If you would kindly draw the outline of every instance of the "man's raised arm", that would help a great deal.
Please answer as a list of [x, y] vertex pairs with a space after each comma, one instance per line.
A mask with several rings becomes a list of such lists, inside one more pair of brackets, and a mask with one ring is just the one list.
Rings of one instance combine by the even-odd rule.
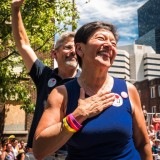
[[12, 0], [11, 8], [12, 10], [12, 26], [13, 36], [17, 47], [19, 52], [22, 57], [26, 67], [28, 71], [30, 71], [33, 64], [36, 61], [37, 57], [35, 53], [31, 47], [29, 41], [28, 36], [27, 38], [27, 33], [26, 33], [22, 19], [21, 12], [20, 13], [20, 8], [24, 1], [25, 0]]

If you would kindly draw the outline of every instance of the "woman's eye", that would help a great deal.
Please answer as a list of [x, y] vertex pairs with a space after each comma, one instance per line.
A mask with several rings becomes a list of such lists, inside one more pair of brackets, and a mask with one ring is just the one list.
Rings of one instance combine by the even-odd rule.
[[116, 47], [117, 43], [116, 45], [116, 42], [111, 42], [114, 47]]
[[98, 40], [104, 40], [104, 38], [102, 37], [97, 37]]

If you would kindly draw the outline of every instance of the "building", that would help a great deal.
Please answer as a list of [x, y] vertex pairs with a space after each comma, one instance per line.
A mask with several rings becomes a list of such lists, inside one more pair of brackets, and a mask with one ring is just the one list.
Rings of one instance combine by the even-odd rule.
[[129, 53], [124, 50], [118, 50], [118, 53], [112, 66], [109, 71], [110, 75], [112, 75], [112, 76], [124, 79], [130, 79], [130, 67], [129, 63], [130, 63]]
[[[115, 71], [114, 75], [120, 78], [124, 78], [127, 80], [133, 81], [133, 82], [146, 80], [146, 79], [150, 80], [155, 78], [159, 78], [160, 76], [160, 54], [156, 54], [152, 47], [143, 45], [137, 45], [136, 44], [132, 45], [122, 46], [118, 47], [118, 54], [115, 61], [119, 61], [120, 57], [119, 56], [119, 49], [122, 53], [122, 49], [123, 51], [128, 57], [128, 61], [122, 64], [122, 62], [121, 60], [121, 64], [124, 68], [125, 67], [127, 62], [130, 65], [126, 68], [129, 70], [128, 75], [128, 77], [126, 73], [125, 77], [120, 77]], [[122, 72], [121, 68], [121, 65], [118, 71], [120, 73]], [[119, 65], [120, 64], [117, 64], [117, 69]], [[114, 63], [113, 66], [116, 65], [116, 63]], [[121, 71], [119, 71], [120, 69]]]
[[[139, 37], [135, 42], [137, 45], [134, 46], [134, 50], [135, 55], [131, 56], [130, 57], [130, 67], [132, 71], [131, 72], [131, 78], [135, 79], [135, 85], [140, 95], [142, 105], [145, 105], [147, 110], [152, 113], [159, 112], [160, 112], [160, 58], [160, 22], [159, 24], [160, 18], [160, 14], [159, 10], [160, 6], [160, 0], [148, 0], [143, 6], [138, 9], [138, 27]], [[131, 53], [133, 49], [132, 50], [130, 46], [129, 48], [131, 49], [127, 50], [130, 54]], [[151, 46], [150, 48], [149, 50], [149, 46]]]
[[133, 85], [135, 85], [139, 93], [141, 99], [141, 103], [146, 106], [147, 111], [151, 113], [159, 112], [160, 114], [160, 78], [156, 78], [151, 80], [146, 79], [146, 80], [139, 82], [137, 82]]
[[143, 5], [143, 6], [138, 9], [138, 27], [139, 37], [135, 42], [136, 44], [140, 44], [145, 45], [152, 46], [152, 47], [156, 52], [156, 53], [160, 54], [160, 22], [159, 24], [160, 18], [160, 14], [159, 10], [160, 6], [160, 0], [150, 0]]
[[[143, 45], [139, 45], [135, 44], [133, 45], [122, 46], [118, 47], [118, 48], [125, 53], [128, 53], [129, 65], [129, 74], [128, 78], [130, 77], [130, 79], [125, 78], [125, 79], [129, 81], [135, 85], [139, 93], [141, 101], [141, 105], [147, 106], [146, 107], [147, 111], [151, 113], [158, 112], [160, 112], [160, 54], [156, 54], [152, 47]], [[117, 77], [120, 75], [115, 72], [115, 76]], [[121, 65], [125, 66], [125, 63], [121, 64]], [[121, 66], [117, 71], [121, 70]], [[119, 56], [117, 56], [116, 59], [119, 59]], [[119, 55], [119, 51], [118, 49], [118, 53]], [[117, 67], [118, 69], [118, 64]]]

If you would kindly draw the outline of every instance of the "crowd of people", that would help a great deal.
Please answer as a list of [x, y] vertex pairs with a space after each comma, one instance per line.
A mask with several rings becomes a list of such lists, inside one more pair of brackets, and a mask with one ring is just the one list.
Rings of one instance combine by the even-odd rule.
[[142, 108], [143, 113], [146, 123], [148, 134], [150, 140], [150, 144], [152, 149], [152, 152], [154, 160], [160, 160], [160, 116], [159, 118], [158, 113], [155, 113], [153, 114], [149, 117], [148, 113], [145, 107], [145, 105], [143, 105]]
[[[147, 129], [149, 137], [152, 150], [152, 155], [153, 153], [154, 160], [160, 160], [160, 116], [159, 118], [157, 113], [155, 113], [154, 115], [153, 113], [152, 119], [151, 117], [150, 124], [147, 120], [147, 117], [146, 120]], [[146, 116], [146, 114], [143, 115]]]
[[[21, 139], [22, 140], [18, 140], [14, 135], [10, 135], [7, 139], [1, 139], [0, 144], [0, 160], [35, 160], [35, 158], [32, 151], [28, 146], [27, 148], [25, 141]], [[144, 113], [144, 117], [145, 116], [148, 134], [149, 137], [152, 150], [152, 152], [154, 160], [160, 160], [160, 116], [159, 118], [157, 113], [155, 113], [152, 117], [150, 123], [147, 122], [147, 112], [145, 109]], [[65, 157], [64, 153], [63, 156], [64, 157]], [[144, 108], [143, 109], [144, 111]]]
[[26, 145], [25, 141], [21, 139], [20, 140], [15, 137], [14, 135], [10, 135], [7, 139], [1, 139], [0, 144], [0, 160], [35, 160], [34, 156], [33, 156], [32, 152]]
[[[4, 138], [0, 137], [0, 160], [36, 160], [33, 153], [32, 148], [28, 147], [26, 141], [21, 139], [22, 138], [16, 138], [16, 136], [15, 135], [10, 135], [8, 138]], [[67, 151], [65, 150], [60, 150], [55, 153], [53, 153], [50, 155], [46, 156], [43, 160], [65, 160], [66, 154], [67, 156]]]

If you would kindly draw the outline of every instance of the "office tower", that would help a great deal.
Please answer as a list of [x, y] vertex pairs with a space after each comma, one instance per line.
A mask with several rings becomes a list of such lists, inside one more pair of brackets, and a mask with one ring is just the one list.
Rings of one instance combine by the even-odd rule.
[[118, 50], [118, 53], [115, 59], [113, 64], [109, 70], [110, 75], [112, 75], [112, 76], [124, 79], [130, 79], [130, 64], [129, 66], [130, 61], [129, 57], [129, 53], [124, 50]]
[[[160, 76], [160, 54], [156, 54], [156, 53], [151, 46], [139, 45], [133, 44], [135, 45], [119, 46], [118, 49], [118, 55], [120, 54], [119, 51], [121, 51], [121, 56], [118, 56], [116, 58], [114, 63], [110, 70], [115, 76], [121, 78], [125, 76], [125, 79], [130, 81], [131, 79], [131, 82], [135, 82], [142, 81], [146, 79], [150, 80], [152, 79], [159, 78]], [[123, 54], [123, 58], [127, 56], [127, 60], [120, 58]], [[125, 71], [129, 70], [128, 71], [130, 72], [123, 72]], [[115, 70], [112, 69], [116, 68], [115, 69]], [[119, 74], [116, 73], [118, 72]], [[123, 69], [122, 67], [123, 65]]]
[[160, 19], [160, 0], [150, 0], [143, 5], [143, 6], [138, 9], [138, 24], [139, 38], [134, 42], [137, 44], [152, 46], [152, 48], [157, 52], [155, 53], [160, 54]]

